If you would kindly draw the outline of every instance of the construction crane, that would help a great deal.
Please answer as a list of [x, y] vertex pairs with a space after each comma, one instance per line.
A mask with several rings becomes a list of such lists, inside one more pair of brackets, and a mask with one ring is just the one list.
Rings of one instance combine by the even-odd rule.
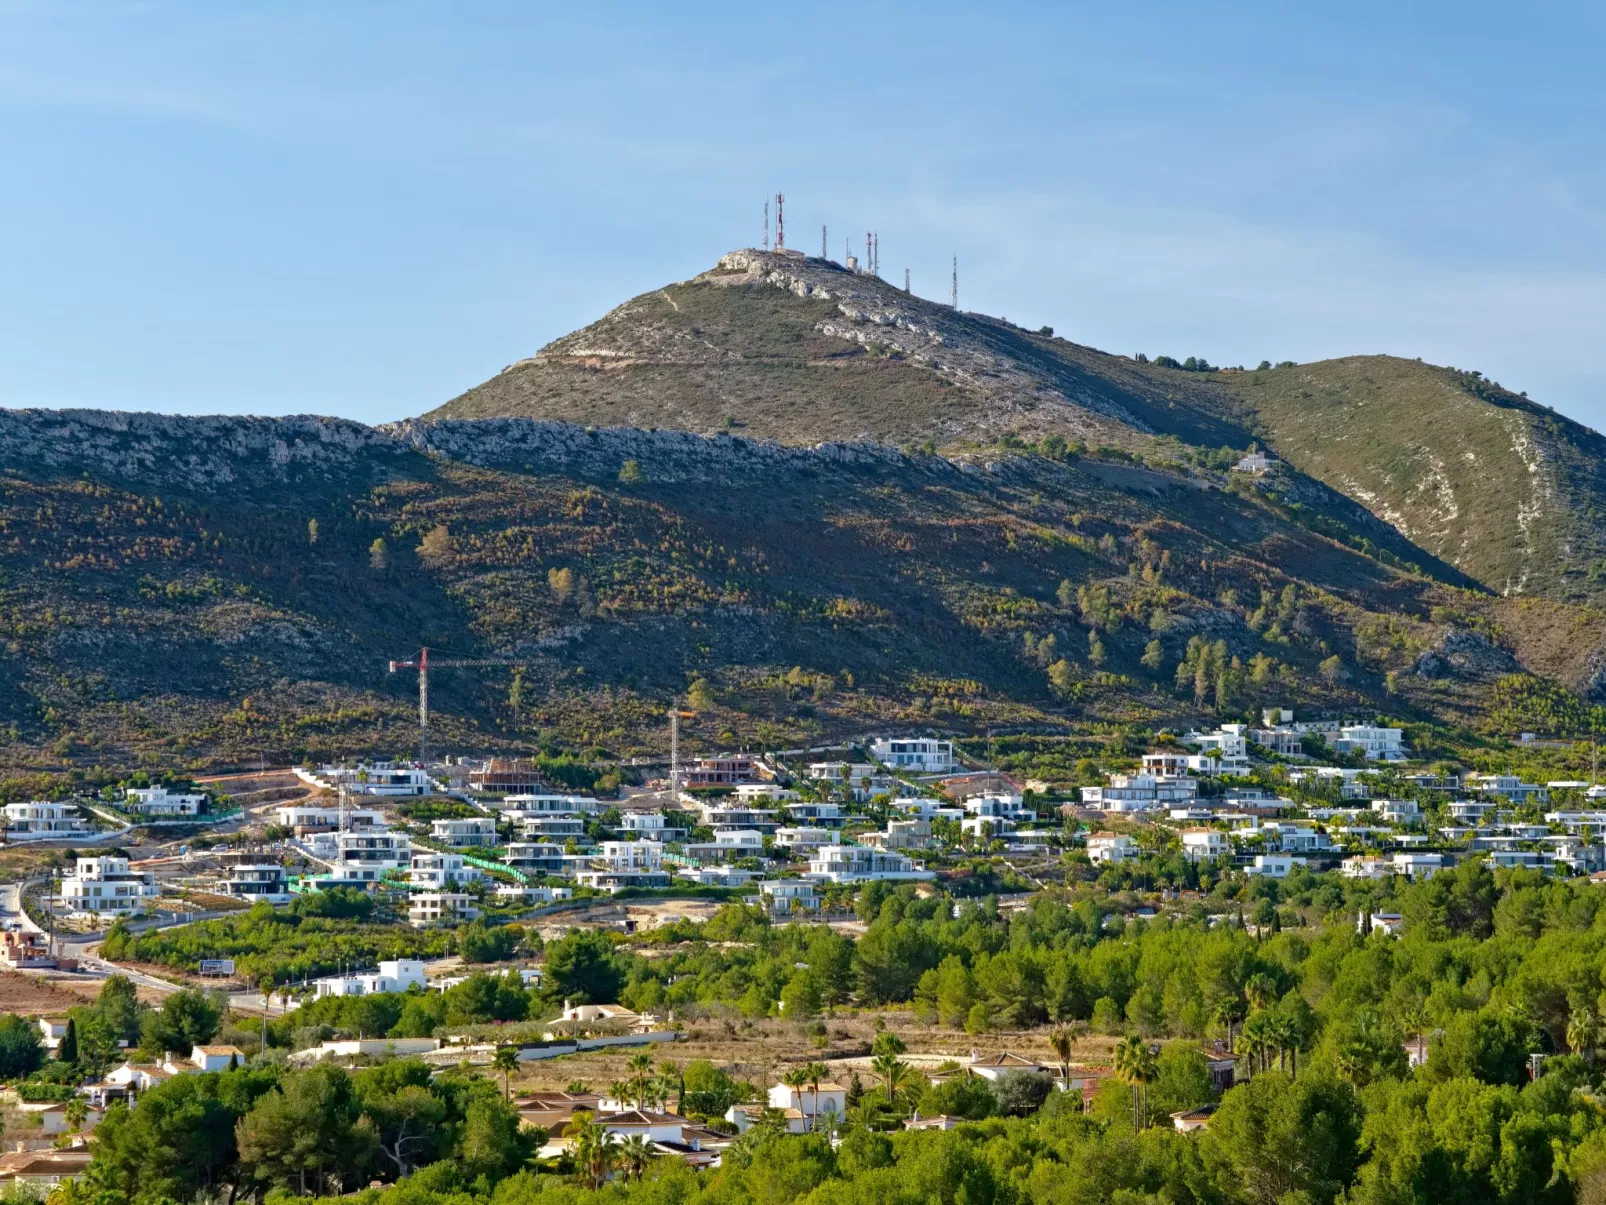
[[427, 770], [428, 759], [429, 706], [428, 683], [429, 670], [432, 665], [438, 668], [467, 668], [522, 665], [524, 661], [507, 658], [439, 658], [432, 660], [427, 647], [421, 649], [414, 658], [389, 661], [389, 672], [393, 673], [405, 669], [417, 669], [419, 688], [419, 767]]

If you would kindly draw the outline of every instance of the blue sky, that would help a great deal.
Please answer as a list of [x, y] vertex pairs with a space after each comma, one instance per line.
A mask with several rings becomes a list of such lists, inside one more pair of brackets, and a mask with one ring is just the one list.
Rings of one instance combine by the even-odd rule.
[[950, 255], [960, 256], [961, 303], [1115, 351], [1200, 356], [1226, 364], [1386, 351], [1479, 370], [1595, 426], [1606, 426], [1606, 239], [1602, 239], [1603, 11], [1580, 5], [819, 4], [241, 3], [0, 0], [0, 406], [87, 406], [194, 413], [330, 413], [376, 422], [422, 412], [634, 294], [703, 271], [726, 249], [759, 241], [764, 196], [785, 189], [790, 242], [807, 249], [880, 230], [883, 274], [945, 298]]

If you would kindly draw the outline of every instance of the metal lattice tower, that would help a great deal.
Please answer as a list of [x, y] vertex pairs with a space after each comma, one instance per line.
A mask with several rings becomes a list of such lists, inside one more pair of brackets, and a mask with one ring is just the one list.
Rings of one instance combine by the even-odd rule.
[[910, 279], [910, 269], [906, 267], [905, 272], [905, 284], [904, 286], [906, 294], [911, 292]]
[[776, 197], [776, 233], [775, 246], [777, 250], [783, 250], [785, 246], [784, 239], [784, 217], [783, 213], [784, 201], [784, 194], [777, 192]]
[[769, 203], [767, 198], [764, 203], [763, 247], [767, 251], [769, 247]]
[[822, 230], [821, 259], [824, 260], [828, 258], [827, 234], [827, 227], [822, 223]]
[[956, 311], [958, 307], [957, 302], [958, 293], [957, 276], [957, 257], [955, 256], [953, 260], [952, 281], [951, 305]]

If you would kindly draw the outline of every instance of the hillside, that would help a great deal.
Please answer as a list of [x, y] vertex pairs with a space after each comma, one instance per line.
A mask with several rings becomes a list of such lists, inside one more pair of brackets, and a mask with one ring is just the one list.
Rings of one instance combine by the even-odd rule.
[[432, 417], [523, 416], [597, 425], [672, 428], [707, 434], [727, 430], [793, 445], [857, 438], [963, 454], [1005, 440], [1036, 441], [1047, 435], [1120, 448], [1152, 460], [1197, 460], [1197, 449], [1265, 445], [1300, 473], [1367, 508], [1428, 558], [1438, 558], [1495, 593], [1600, 602], [1606, 582], [1604, 443], [1599, 435], [1476, 375], [1390, 357], [1362, 357], [1255, 371], [1187, 371], [1110, 354], [917, 297], [828, 261], [752, 250], [729, 253], [712, 271], [628, 301], [599, 321], [560, 339], [433, 412]]
[[[1500, 622], [1492, 601], [1414, 571], [1332, 519], [1217, 472], [1149, 469], [1118, 458], [1010, 454], [965, 463], [863, 443], [797, 449], [747, 440], [509, 420], [416, 420], [381, 429], [325, 419], [194, 419], [87, 412], [0, 412], [0, 757], [11, 770], [146, 761], [195, 765], [412, 747], [414, 680], [386, 674], [386, 662], [420, 646], [522, 658], [515, 671], [440, 671], [432, 689], [443, 748], [600, 748], [617, 755], [662, 748], [662, 709], [699, 677], [712, 695], [686, 733], [689, 746], [805, 741], [887, 727], [978, 731], [988, 726], [1097, 733], [1129, 721], [1170, 725], [1272, 701], [1478, 721], [1492, 677], [1521, 669], [1508, 653], [1411, 671], [1447, 635]], [[1575, 638], [1535, 646], [1548, 673], [1572, 683], [1593, 672]], [[1586, 616], [1563, 606], [1549, 628]]]

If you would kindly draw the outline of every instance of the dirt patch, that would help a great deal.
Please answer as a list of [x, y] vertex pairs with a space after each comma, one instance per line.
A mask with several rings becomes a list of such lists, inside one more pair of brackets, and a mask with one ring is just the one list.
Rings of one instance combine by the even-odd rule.
[[[63, 1014], [70, 1008], [85, 1003], [85, 994], [68, 988], [59, 981], [41, 976], [6, 971], [0, 973], [0, 1014], [45, 1014], [54, 1016]], [[91, 997], [99, 987], [98, 981], [86, 981], [83, 985], [90, 989]]]

